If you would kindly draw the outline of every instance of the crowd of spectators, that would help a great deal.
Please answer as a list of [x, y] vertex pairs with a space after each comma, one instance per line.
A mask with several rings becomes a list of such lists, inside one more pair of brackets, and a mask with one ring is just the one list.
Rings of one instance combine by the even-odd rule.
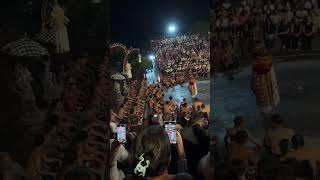
[[197, 77], [207, 77], [210, 70], [209, 55], [209, 38], [208, 34], [202, 34], [198, 34], [184, 35], [179, 35], [174, 37], [151, 41], [152, 47], [156, 54], [158, 64], [161, 74], [174, 77], [176, 73], [189, 73], [193, 74]]
[[[123, 155], [122, 158], [115, 159], [112, 165], [117, 164], [116, 172], [121, 172], [123, 179], [155, 179], [159, 178], [166, 179], [186, 179], [209, 180], [219, 179], [234, 180], [272, 180], [295, 179], [297, 178], [309, 180], [319, 178], [320, 165], [319, 149], [310, 147], [310, 145], [305, 144], [303, 136], [284, 126], [283, 121], [279, 115], [275, 114], [270, 117], [270, 126], [266, 131], [263, 144], [257, 143], [245, 126], [245, 119], [241, 116], [237, 116], [234, 120], [234, 126], [226, 131], [224, 147], [220, 148], [216, 137], [208, 135], [208, 115], [203, 104], [196, 98], [192, 104], [184, 101], [177, 107], [170, 97], [161, 108], [164, 120], [165, 113], [175, 112], [177, 114], [176, 118], [177, 142], [175, 145], [170, 144], [168, 136], [159, 118], [151, 115], [139, 129], [127, 129], [131, 133], [135, 133], [135, 136], [128, 136], [130, 143], [124, 144], [118, 144], [114, 141], [112, 152], [117, 152]], [[166, 120], [172, 121], [175, 118], [169, 115]], [[150, 102], [149, 109], [157, 109]], [[162, 96], [157, 101], [161, 101], [166, 98]], [[110, 179], [119, 179], [115, 176]], [[140, 171], [136, 169], [140, 167]]]
[[[162, 92], [169, 88], [185, 82], [172, 79], [162, 79], [160, 83], [152, 84], [146, 89], [145, 94], [147, 101], [147, 113], [141, 126], [130, 120], [119, 122], [127, 124], [128, 136], [128, 143], [119, 145], [113, 139], [114, 147], [111, 151], [119, 154], [123, 154], [125, 158], [120, 158], [118, 163], [114, 162], [112, 165], [123, 163], [117, 167], [113, 167], [113, 171], [118, 173], [114, 173], [111, 179], [119, 179], [120, 174], [128, 179], [137, 179], [141, 178], [141, 174], [133, 172], [139, 164], [141, 155], [150, 152], [152, 154], [145, 155], [144, 164], [148, 160], [150, 164], [145, 172], [144, 179], [162, 176], [166, 179], [176, 178], [179, 179], [192, 179], [192, 176], [197, 176], [197, 165], [201, 158], [208, 153], [209, 149], [208, 121], [209, 117], [209, 108], [203, 103], [199, 99], [195, 99], [191, 104], [184, 99], [181, 104], [177, 104], [172, 97], [166, 97]], [[169, 143], [168, 136], [163, 127], [165, 121], [176, 121], [176, 130], [177, 143], [173, 145]], [[164, 151], [170, 153], [155, 153], [153, 147], [158, 147]], [[203, 148], [199, 149], [196, 148], [200, 143]], [[116, 124], [112, 124], [111, 127], [116, 127]], [[114, 161], [117, 161], [115, 157]]]
[[124, 119], [130, 119], [128, 118], [134, 119], [139, 123], [141, 124], [145, 109], [145, 96], [144, 96], [146, 88], [146, 80], [142, 79], [144, 80], [132, 80], [129, 84], [129, 91], [128, 93], [124, 104], [120, 109], [117, 114], [112, 111], [111, 112], [112, 116], [111, 121], [118, 122]]
[[[185, 99], [179, 104], [174, 101], [172, 97], [167, 97], [162, 93], [167, 89], [182, 83], [173, 79], [162, 79], [159, 83], [153, 84], [146, 89], [145, 94], [147, 101], [147, 116], [143, 121], [143, 125], [137, 126], [130, 121], [126, 121], [128, 134], [128, 143], [124, 144], [118, 144], [115, 140], [112, 152], [117, 152], [124, 155], [118, 161], [115, 158], [112, 165], [117, 165], [114, 172], [120, 172], [122, 179], [188, 179], [211, 180], [215, 179], [238, 180], [271, 180], [294, 179], [298, 178], [305, 179], [314, 179], [319, 178], [320, 168], [320, 156], [319, 149], [304, 143], [304, 137], [293, 130], [284, 126], [284, 121], [280, 115], [274, 114], [267, 118], [269, 123], [265, 134], [263, 143], [259, 143], [246, 127], [246, 120], [241, 115], [234, 118], [234, 127], [227, 129], [224, 139], [224, 143], [219, 142], [218, 138], [214, 135], [210, 134], [208, 128], [210, 123], [209, 118], [210, 111], [206, 105], [196, 98], [190, 103]], [[164, 128], [165, 121], [176, 121], [177, 144], [173, 145], [169, 143], [169, 137]], [[114, 175], [111, 179], [118, 179], [119, 175]], [[116, 127], [115, 123], [112, 127]]]
[[[212, 8], [210, 17], [212, 33], [211, 38], [211, 47], [213, 50], [215, 61], [220, 67], [215, 67], [222, 69], [232, 68], [236, 64], [240, 57], [247, 56], [251, 54], [257, 42], [264, 42], [269, 49], [275, 48], [281, 51], [294, 50], [300, 49], [307, 50], [312, 50], [311, 42], [319, 30], [319, 15], [318, 2], [315, 0], [259, 0], [255, 1], [251, 0], [234, 1], [228, 0], [220, 0]], [[281, 42], [281, 48], [277, 47], [275, 42], [279, 38]]]

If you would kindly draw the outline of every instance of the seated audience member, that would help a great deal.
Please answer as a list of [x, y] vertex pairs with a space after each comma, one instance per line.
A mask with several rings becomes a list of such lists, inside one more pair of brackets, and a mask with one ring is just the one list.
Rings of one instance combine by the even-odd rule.
[[166, 113], [170, 114], [174, 112], [174, 105], [173, 107], [170, 103], [170, 101], [166, 101], [164, 105], [164, 115]]
[[132, 151], [132, 155], [135, 161], [134, 170], [134, 174], [126, 177], [125, 180], [138, 179], [147, 179], [154, 180], [158, 179], [165, 180], [172, 180], [179, 179], [183, 180], [194, 179], [190, 175], [183, 173], [184, 174], [168, 175], [168, 167], [170, 162], [171, 156], [171, 150], [169, 138], [163, 127], [157, 126], [150, 126], [143, 131], [139, 135], [136, 140], [137, 140], [134, 146]]
[[162, 108], [163, 110], [163, 105], [161, 105], [160, 101], [158, 101], [154, 103], [154, 110], [156, 114], [160, 114], [163, 112]]
[[284, 140], [289, 140], [289, 145], [291, 145], [291, 139], [294, 134], [294, 131], [291, 129], [283, 127], [283, 121], [280, 115], [276, 114], [271, 116], [271, 128], [267, 130], [265, 138], [265, 145], [270, 151], [273, 155], [279, 156], [281, 155], [280, 142]]
[[176, 106], [176, 104], [171, 96], [170, 98], [169, 96], [169, 101], [170, 107], [171, 105], [174, 110]]
[[246, 145], [248, 141], [248, 133], [245, 131], [241, 130], [237, 132], [237, 133], [235, 136], [234, 141], [228, 144], [228, 150], [227, 159], [231, 162], [235, 160], [240, 160], [244, 162], [247, 166], [252, 165], [256, 165], [258, 161], [258, 156], [256, 152], [251, 148], [247, 146]]
[[165, 102], [165, 96], [166, 95], [162, 94], [159, 100], [160, 105], [163, 106]]
[[201, 112], [206, 113], [209, 118], [210, 112], [210, 107], [206, 106], [204, 103], [201, 105]]
[[154, 113], [154, 108], [153, 110], [154, 106], [155, 101], [153, 96], [151, 95], [150, 94], [148, 101], [148, 113], [149, 115]]
[[226, 146], [230, 141], [232, 141], [233, 138], [236, 134], [238, 132], [241, 130], [247, 131], [247, 132], [249, 136], [249, 141], [254, 144], [257, 144], [254, 139], [255, 138], [251, 137], [249, 133], [245, 127], [245, 123], [243, 117], [244, 116], [236, 116], [234, 120], [234, 127], [232, 128], [227, 129], [227, 130], [225, 138], [225, 142]]
[[170, 105], [170, 101], [166, 101], [164, 106], [163, 121], [169, 121], [173, 120], [172, 112], [173, 114], [174, 112], [174, 107]]
[[181, 105], [186, 104], [187, 104], [188, 108], [189, 106], [189, 104], [186, 98], [183, 98], [183, 103], [182, 101]]
[[[302, 135], [299, 135], [297, 134], [293, 136], [291, 140], [292, 144], [292, 151], [290, 151], [284, 155], [283, 159], [294, 159], [298, 161], [299, 162], [308, 161], [309, 165], [311, 168], [313, 175], [312, 173], [313, 178], [317, 176], [319, 176], [320, 170], [320, 150], [317, 148], [311, 148], [305, 147], [304, 143], [304, 139]], [[300, 174], [304, 174], [306, 173], [302, 173]]]
[[193, 102], [192, 107], [195, 111], [196, 110], [200, 109], [202, 102], [197, 98], [195, 98]]
[[189, 108], [187, 103], [183, 103], [185, 104], [182, 104], [181, 111], [181, 113], [188, 113], [186, 114], [190, 113], [190, 108]]
[[226, 143], [230, 142], [230, 139], [234, 136], [235, 136], [237, 132], [244, 129], [244, 121], [242, 116], [236, 116], [234, 119], [234, 127], [232, 128], [227, 129], [226, 134], [225, 141]]

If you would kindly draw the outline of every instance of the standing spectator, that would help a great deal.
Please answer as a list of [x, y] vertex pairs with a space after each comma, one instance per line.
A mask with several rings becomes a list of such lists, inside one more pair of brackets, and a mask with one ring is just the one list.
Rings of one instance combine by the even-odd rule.
[[121, 162], [127, 161], [129, 157], [129, 154], [125, 147], [116, 140], [117, 126], [115, 123], [110, 123], [111, 130], [112, 134], [112, 139], [110, 139], [110, 146], [111, 144], [110, 151], [111, 155], [110, 158], [111, 159], [110, 163], [110, 173], [111, 171], [110, 178], [112, 180], [121, 180], [125, 178], [125, 176], [122, 170], [118, 169], [118, 163]]
[[273, 48], [274, 46], [277, 30], [276, 26], [273, 23], [272, 24], [270, 19], [267, 19], [266, 22], [265, 29], [265, 33], [264, 31], [265, 37], [266, 47], [269, 49]]
[[283, 50], [287, 51], [290, 46], [290, 39], [289, 34], [290, 30], [290, 26], [287, 22], [283, 20], [280, 25], [279, 27], [278, 36], [281, 40], [282, 44], [281, 45], [281, 50]]
[[292, 39], [292, 47], [293, 49], [297, 49], [298, 48], [298, 44], [301, 36], [302, 30], [302, 24], [300, 23], [298, 18], [294, 18], [294, 20], [291, 25], [291, 31], [290, 31]]
[[310, 18], [309, 17], [305, 23], [304, 22], [302, 33], [303, 31], [302, 38], [302, 45], [304, 50], [311, 50], [311, 43], [314, 30], [314, 25]]

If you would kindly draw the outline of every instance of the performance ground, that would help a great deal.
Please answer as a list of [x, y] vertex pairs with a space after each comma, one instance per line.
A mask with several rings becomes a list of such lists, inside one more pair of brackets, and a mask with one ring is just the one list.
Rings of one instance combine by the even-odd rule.
[[[317, 77], [320, 77], [320, 61], [314, 60], [304, 60], [303, 59], [293, 62], [286, 62], [275, 64], [275, 69], [280, 89], [281, 101], [276, 111], [280, 113], [284, 118], [287, 126], [292, 128], [297, 132], [306, 136], [307, 141], [307, 145], [320, 146], [320, 132], [318, 129], [320, 126], [320, 113], [319, 109], [320, 105], [320, 79]], [[250, 88], [250, 68], [244, 68], [240, 73], [236, 75], [234, 80], [230, 81], [220, 76], [216, 76], [212, 83], [213, 93], [211, 99], [212, 108], [214, 115], [213, 126], [214, 132], [222, 136], [224, 133], [225, 128], [231, 127], [233, 124], [232, 120], [235, 115], [243, 115], [246, 120], [247, 126], [252, 134], [261, 140], [264, 134], [264, 124], [261, 119], [259, 111], [255, 103], [255, 99]]]
[[[179, 85], [169, 89], [166, 91], [165, 92], [165, 97], [169, 98], [168, 97], [172, 96], [175, 102], [180, 103], [183, 101], [183, 98], [186, 98], [190, 105], [192, 102], [192, 98], [190, 95], [188, 88], [188, 83], [186, 83], [181, 86]], [[204, 81], [197, 81], [197, 85], [198, 93], [196, 97], [206, 104], [206, 105], [210, 105], [210, 81], [208, 80]]]
[[[276, 111], [280, 113], [284, 118], [287, 126], [292, 128], [297, 132], [306, 136], [307, 145], [320, 146], [320, 132], [318, 129], [320, 126], [320, 78], [320, 61], [314, 60], [302, 59], [295, 61], [283, 62], [274, 65], [280, 90], [281, 100], [279, 105]], [[233, 118], [237, 115], [241, 115], [245, 117], [247, 126], [253, 136], [257, 137], [257, 141], [262, 141], [264, 134], [264, 123], [255, 102], [255, 98], [250, 88], [251, 69], [248, 67], [242, 69], [240, 73], [235, 75], [235, 79], [231, 81], [219, 75], [211, 79], [211, 84], [207, 81], [197, 82], [198, 89], [199, 93], [197, 97], [206, 103], [211, 105], [211, 117], [213, 117], [211, 131], [222, 138], [225, 132], [225, 129], [233, 126]], [[181, 102], [183, 98], [187, 98], [191, 102], [191, 98], [186, 83], [183, 87], [179, 86], [169, 89], [166, 93], [166, 97], [172, 96], [177, 103]], [[148, 73], [147, 78], [151, 84], [155, 79], [154, 71]], [[210, 87], [212, 90], [210, 95]]]

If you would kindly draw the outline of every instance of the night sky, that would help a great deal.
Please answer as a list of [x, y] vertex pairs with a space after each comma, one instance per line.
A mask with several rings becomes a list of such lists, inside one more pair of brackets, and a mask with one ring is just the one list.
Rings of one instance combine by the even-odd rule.
[[180, 33], [188, 32], [193, 25], [198, 22], [207, 22], [209, 19], [209, 0], [112, 0], [111, 2], [112, 42], [120, 42], [130, 46], [141, 48], [148, 44], [149, 40], [161, 36], [166, 35], [166, 28], [168, 23], [172, 22], [176, 23]]

